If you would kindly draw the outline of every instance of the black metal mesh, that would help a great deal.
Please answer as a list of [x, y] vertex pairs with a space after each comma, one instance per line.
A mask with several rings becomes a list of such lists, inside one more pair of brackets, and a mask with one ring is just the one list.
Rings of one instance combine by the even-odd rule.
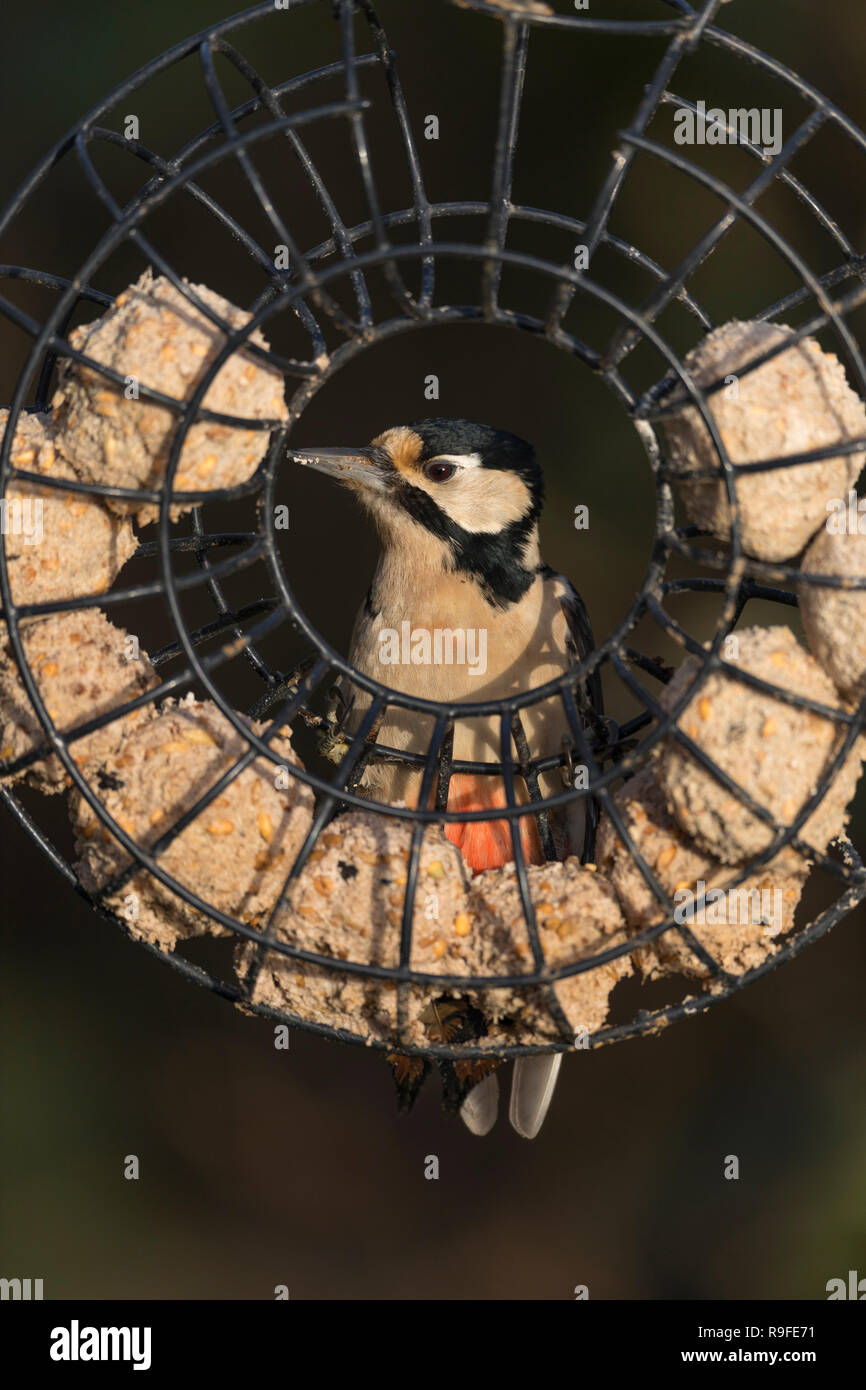
[[[591, 1046], [642, 1033], [709, 1006], [783, 963], [841, 919], [866, 893], [866, 872], [852, 844], [839, 841], [816, 860], [834, 887], [833, 899], [754, 970], [730, 976], [673, 911], [673, 903], [629, 834], [612, 794], [664, 738], [675, 738], [777, 835], [770, 847], [729, 880], [735, 887], [787, 845], [806, 851], [799, 832], [863, 727], [863, 713], [833, 712], [846, 736], [821, 786], [788, 828], [777, 824], [676, 725], [679, 708], [665, 713], [643, 678], [664, 685], [669, 668], [631, 644], [635, 629], [648, 618], [701, 662], [701, 680], [720, 667], [723, 642], [753, 599], [793, 606], [802, 571], [745, 556], [731, 465], [707, 404], [716, 385], [700, 390], [656, 324], [668, 305], [679, 304], [702, 333], [714, 324], [693, 287], [698, 273], [735, 226], [746, 224], [790, 267], [800, 287], [758, 315], [767, 322], [800, 311], [796, 335], [739, 370], [740, 377], [809, 334], [830, 329], [858, 390], [866, 396], [866, 368], [848, 319], [865, 300], [864, 259], [789, 165], [821, 128], [831, 126], [863, 156], [866, 136], [826, 99], [783, 65], [714, 25], [721, 1], [647, 0], [647, 19], [616, 19], [508, 0], [457, 0], [489, 17], [501, 37], [501, 89], [490, 188], [475, 202], [430, 203], [394, 56], [368, 0], [296, 0], [296, 25], [312, 7], [327, 8], [333, 23], [334, 62], [270, 86], [236, 47], [249, 25], [286, 23], [270, 2], [215, 25], [146, 66], [79, 122], [20, 189], [0, 219], [1, 236], [44, 182], [69, 160], [75, 162], [108, 214], [108, 228], [74, 277], [64, 278], [19, 265], [0, 268], [4, 281], [28, 281], [52, 293], [54, 307], [40, 321], [2, 295], [0, 311], [33, 341], [22, 366], [0, 459], [4, 492], [10, 479], [159, 504], [158, 539], [141, 545], [139, 555], [159, 560], [157, 579], [93, 596], [38, 605], [13, 604], [5, 555], [0, 562], [0, 591], [11, 650], [46, 736], [44, 745], [4, 768], [18, 772], [53, 748], [76, 787], [131, 858], [130, 866], [90, 900], [108, 915], [104, 900], [143, 867], [180, 897], [234, 933], [280, 955], [347, 974], [395, 981], [400, 1000], [409, 986], [542, 987], [562, 1033], [548, 1048], [519, 1043], [496, 1050], [502, 1055], [570, 1048], [575, 1041], [551, 986], [673, 931], [679, 934], [710, 974], [706, 990], [594, 1032]], [[566, 675], [513, 698], [447, 707], [395, 692], [358, 673], [315, 629], [293, 595], [273, 527], [275, 487], [298, 418], [323, 383], [369, 345], [416, 326], [481, 319], [541, 337], [579, 360], [602, 378], [639, 432], [656, 490], [655, 539], [642, 583], [622, 621]], [[280, 762], [268, 739], [287, 724], [331, 733], [312, 699], [327, 681], [342, 674], [371, 696], [368, 712], [331, 773], [291, 769], [318, 794], [313, 824], [289, 877], [297, 878], [335, 809], [371, 807], [413, 823], [398, 968], [325, 957], [270, 938], [279, 903], [262, 933], [216, 909], [165, 872], [159, 859], [166, 846], [257, 756]], [[114, 301], [91, 284], [121, 246], [128, 245], [216, 323], [148, 233], [154, 212], [192, 200], [242, 247], [262, 282], [243, 330], [220, 324], [226, 341], [189, 400], [181, 403], [141, 385], [141, 395], [173, 410], [178, 419], [164, 487], [140, 493], [31, 475], [9, 464], [18, 412], [48, 406], [58, 357], [71, 356], [122, 387], [122, 377], [73, 349], [66, 335], [80, 305], [103, 310]], [[147, 851], [109, 816], [71, 756], [75, 741], [117, 716], [117, 709], [62, 735], [52, 722], [24, 653], [19, 622], [38, 614], [88, 607], [128, 609], [158, 597], [175, 633], [152, 658], [157, 669], [182, 658], [171, 676], [125, 709], [195, 687], [211, 698], [243, 737], [248, 751]], [[501, 721], [501, 764], [508, 804], [494, 818], [509, 820], [533, 966], [520, 976], [471, 977], [410, 969], [412, 917], [425, 826], [489, 818], [491, 813], [445, 811], [452, 773], [492, 770], [452, 758], [454, 720], [488, 714]], [[554, 28], [571, 44], [594, 31], [624, 42], [652, 36], [666, 42], [629, 127], [619, 132], [610, 165], [585, 221], [511, 200], [524, 78], [535, 30]], [[606, 811], [658, 902], [664, 920], [605, 952], [558, 970], [544, 964], [517, 817], [534, 814], [548, 859], [554, 857], [547, 813], [580, 797], [590, 806], [584, 860], [592, 860], [598, 814]], [[739, 193], [689, 157], [647, 136], [651, 121], [664, 106], [695, 108], [669, 85], [699, 44], [714, 46], [788, 88], [808, 111], [776, 156], [732, 133], [758, 169]], [[307, 355], [267, 354], [289, 383], [289, 422], [242, 420], [246, 428], [271, 432], [268, 454], [250, 483], [223, 493], [173, 491], [179, 456], [190, 425], [204, 419], [239, 425], [201, 405], [216, 374], [239, 345], [256, 355], [250, 333], [290, 314], [308, 341]], [[717, 199], [719, 219], [678, 264], [667, 270], [609, 228], [621, 189], [637, 161], [659, 162]], [[722, 463], [733, 511], [730, 547], [702, 546], [697, 528], [676, 523], [671, 477], [656, 430], [664, 395], [676, 381], [699, 411]], [[215, 114], [212, 122], [173, 153], [163, 154], [100, 123], [160, 74], [179, 63], [195, 68]], [[568, 262], [513, 248], [508, 237], [519, 226], [544, 226], [641, 269], [656, 287], [636, 305]], [[296, 244], [255, 164], [259, 149], [283, 139], [330, 225], [329, 237], [305, 251]], [[558, 755], [530, 758], [521, 720], [525, 710], [550, 697], [560, 699], [590, 786], [542, 798], [537, 777], [562, 763]], [[402, 143], [412, 194], [410, 207], [382, 207], [360, 78], [380, 71]], [[241, 986], [144, 943], [189, 978], [263, 1015], [336, 1037], [450, 1057], [490, 1054], [484, 1045], [411, 1047], [399, 1035], [387, 1042], [318, 1025], [252, 1002], [256, 971]], [[308, 129], [321, 126], [348, 134], [366, 205], [366, 218], [346, 223], [304, 140]], [[774, 184], [783, 186], [836, 246], [836, 266], [818, 277], [755, 205]], [[210, 171], [234, 160], [277, 242], [288, 247], [290, 270], [276, 270], [272, 254], [204, 186]], [[360, 776], [373, 756], [423, 767], [420, 810], [374, 803], [358, 792]], [[426, 757], [377, 745], [376, 729], [392, 706], [432, 716], [434, 729]], [[246, 712], [269, 723], [258, 739], [225, 697], [216, 678], [222, 667], [243, 660], [262, 681], [262, 694]], [[684, 593], [719, 595], [721, 604], [714, 638], [707, 648], [668, 611], [668, 599]], [[93, 155], [103, 145], [146, 167], [147, 181], [127, 202], [117, 200]], [[547, 289], [547, 313], [535, 316], [503, 303], [503, 279], [511, 268], [537, 276]], [[259, 649], [262, 639], [286, 623], [306, 642], [310, 656], [293, 671], [276, 670]], [[477, 300], [454, 307], [437, 301], [437, 272], [450, 262], [477, 268]], [[2, 788], [4, 803], [78, 892], [76, 873], [11, 789]], [[256, 495], [258, 527], [237, 533], [206, 529], [212, 507]], [[585, 303], [611, 311], [618, 326], [600, 349], [573, 332], [573, 307]], [[650, 388], [635, 392], [623, 370], [637, 345], [649, 343], [663, 366]], [[643, 711], [620, 726], [601, 709], [601, 680], [624, 684]], [[797, 465], [866, 448], [862, 440], [745, 466], [740, 472]], [[225, 594], [225, 580], [251, 566], [261, 582], [261, 598], [235, 609]], [[189, 631], [181, 600], [199, 588], [209, 593], [217, 612], [213, 621]], [[437, 222], [462, 219], [483, 229], [478, 239], [436, 239]], [[231, 105], [217, 71], [217, 57], [248, 85], [249, 96]], [[198, 504], [182, 526], [171, 520], [168, 495]], [[671, 577], [673, 558], [717, 574]], [[518, 806], [514, 777], [524, 779], [531, 800]], [[339, 99], [317, 100], [336, 80], [344, 88]], [[826, 713], [820, 705], [782, 693], [778, 697]], [[179, 561], [190, 554], [198, 568], [178, 573]], [[840, 584], [839, 578], [811, 576], [816, 585]], [[285, 111], [301, 91], [308, 105]], [[778, 692], [742, 672], [746, 684]]]

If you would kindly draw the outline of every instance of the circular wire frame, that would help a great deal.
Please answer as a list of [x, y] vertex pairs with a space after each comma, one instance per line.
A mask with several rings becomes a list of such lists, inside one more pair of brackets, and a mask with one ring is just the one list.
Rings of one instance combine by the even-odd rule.
[[[828, 709], [737, 671], [744, 684], [836, 720], [844, 735], [820, 785], [790, 825], [783, 826], [708, 758], [677, 722], [703, 681], [724, 666], [723, 643], [752, 599], [794, 606], [799, 582], [838, 587], [843, 579], [752, 559], [744, 553], [736, 480], [743, 473], [805, 464], [866, 449], [866, 439], [749, 465], [732, 465], [710, 408], [723, 380], [699, 388], [656, 324], [668, 306], [679, 303], [702, 333], [714, 327], [690, 283], [736, 225], [749, 226], [789, 266], [801, 287], [756, 316], [769, 324], [794, 311], [808, 313], [793, 337], [739, 368], [740, 379], [808, 335], [830, 329], [859, 392], [866, 397], [866, 365], [848, 319], [865, 301], [864, 258], [789, 165], [823, 126], [833, 126], [864, 156], [866, 135], [795, 72], [714, 24], [720, 1], [648, 0], [647, 20], [604, 19], [519, 0], [456, 0], [496, 23], [501, 50], [500, 100], [490, 186], [477, 201], [430, 202], [393, 51], [370, 0], [294, 0], [295, 24], [313, 4], [331, 12], [336, 59], [276, 85], [268, 84], [235, 44], [248, 25], [285, 23], [269, 2], [213, 25], [146, 65], [83, 118], [22, 185], [0, 218], [2, 236], [58, 166], [73, 160], [109, 216], [109, 227], [72, 278], [13, 264], [0, 267], [3, 280], [38, 284], [56, 297], [43, 322], [0, 295], [0, 313], [33, 340], [19, 376], [0, 453], [2, 496], [11, 481], [159, 505], [158, 539], [139, 545], [139, 556], [158, 561], [159, 578], [100, 594], [39, 604], [13, 603], [5, 548], [0, 549], [0, 595], [11, 651], [46, 740], [3, 768], [12, 777], [52, 751], [105, 828], [130, 856], [128, 866], [88, 900], [123, 931], [131, 929], [106, 903], [142, 868], [194, 909], [261, 948], [244, 984], [225, 981], [182, 956], [139, 942], [188, 978], [255, 1013], [340, 1040], [446, 1058], [567, 1051], [576, 1043], [553, 986], [675, 932], [707, 972], [703, 991], [592, 1032], [591, 1047], [652, 1031], [710, 1006], [784, 963], [833, 926], [866, 896], [866, 870], [849, 840], [817, 856], [799, 833], [863, 730], [864, 710]], [[543, 686], [500, 700], [444, 705], [394, 690], [357, 671], [316, 629], [294, 596], [274, 530], [274, 487], [291, 451], [291, 432], [318, 390], [359, 353], [401, 332], [455, 321], [495, 324], [544, 338], [601, 377], [639, 434], [656, 491], [654, 541], [642, 583], [622, 620], [566, 673]], [[298, 720], [324, 737], [328, 723], [313, 707], [315, 694], [334, 676], [348, 678], [369, 697], [369, 708], [330, 776], [290, 767], [318, 796], [314, 819], [282, 892], [301, 874], [323, 828], [340, 808], [369, 809], [413, 824], [397, 966], [320, 955], [274, 937], [282, 896], [261, 931], [225, 913], [169, 874], [159, 862], [167, 847], [257, 757], [281, 764], [271, 738]], [[103, 311], [115, 301], [92, 284], [119, 248], [127, 243], [226, 336], [189, 399], [175, 400], [141, 383], [140, 394], [178, 417], [163, 487], [142, 491], [33, 476], [11, 464], [12, 439], [22, 409], [48, 409], [57, 359], [68, 356], [122, 388], [124, 377], [77, 350], [66, 335], [80, 304]], [[630, 835], [613, 794], [664, 739], [676, 740], [773, 833], [772, 844], [730, 877], [734, 889], [787, 846], [808, 854], [838, 887], [838, 896], [809, 924], [795, 928], [759, 966], [732, 976], [698, 939]], [[590, 31], [621, 39], [661, 36], [665, 50], [627, 128], [618, 132], [609, 170], [585, 220], [515, 202], [513, 180], [523, 90], [533, 31], [559, 29], [566, 43]], [[508, 802], [494, 817], [508, 821], [533, 968], [517, 976], [429, 974], [410, 967], [413, 913], [425, 827], [492, 818], [490, 812], [447, 811], [447, 788], [453, 774], [481, 770], [501, 774]], [[109, 815], [73, 758], [74, 742], [143, 703], [177, 695], [193, 686], [204, 691], [243, 738], [247, 750], [148, 850]], [[606, 813], [658, 904], [659, 920], [616, 946], [557, 969], [545, 962], [518, 826], [520, 817], [534, 815], [549, 859], [554, 857], [548, 815], [580, 798], [589, 808], [583, 860], [592, 861], [597, 820]], [[180, 659], [180, 667], [141, 697], [63, 733], [54, 726], [23, 648], [20, 621], [60, 611], [134, 604], [159, 597], [176, 635], [151, 657], [157, 670]], [[740, 192], [647, 132], [658, 111], [697, 109], [670, 88], [678, 67], [704, 43], [751, 64], [805, 103], [809, 112], [775, 155], [728, 128], [728, 134], [758, 166], [756, 176]], [[401, 1036], [407, 989], [420, 984], [434, 990], [517, 987], [545, 991], [560, 1036], [548, 1043], [417, 1045]], [[159, 209], [189, 197], [239, 243], [265, 281], [242, 328], [230, 328], [185, 282], [149, 234], [148, 219]], [[388, 1040], [316, 1023], [253, 1000], [258, 971], [267, 952], [347, 975], [397, 984], [398, 1032]], [[621, 191], [636, 160], [662, 162], [719, 203], [718, 222], [671, 270], [608, 230]], [[726, 486], [731, 514], [730, 547], [707, 548], [695, 526], [676, 525], [673, 480], [658, 431], [667, 395], [676, 384], [707, 427]], [[307, 356], [267, 353], [288, 383], [288, 422], [223, 416], [202, 405], [218, 372], [236, 350], [263, 357], [250, 335], [282, 315], [292, 315], [310, 341]], [[165, 70], [195, 63], [215, 115], [212, 123], [169, 155], [102, 125], [111, 111]], [[267, 454], [250, 482], [222, 492], [176, 491], [178, 463], [189, 428], [203, 419], [269, 433]], [[255, 164], [258, 150], [283, 139], [329, 221], [328, 239], [302, 251]], [[547, 227], [587, 248], [641, 268], [653, 289], [636, 305], [585, 270], [507, 245], [511, 227]], [[412, 193], [411, 206], [385, 209], [377, 182], [361, 79], [380, 74], [400, 139]], [[558, 699], [590, 784], [543, 797], [538, 778], [562, 765], [561, 755], [531, 756], [521, 720], [534, 705]], [[347, 130], [367, 209], [364, 221], [347, 225], [303, 138], [318, 123]], [[755, 205], [774, 183], [785, 187], [836, 248], [834, 270], [818, 276]], [[646, 617], [700, 663], [697, 679], [674, 708], [665, 710], [641, 678], [664, 685], [672, 672], [630, 643]], [[285, 270], [203, 185], [212, 169], [236, 164], [289, 261]], [[358, 789], [364, 769], [376, 758], [409, 764], [422, 774], [418, 809], [372, 801]], [[454, 724], [472, 714], [499, 720], [501, 761], [479, 765], [452, 758]], [[433, 719], [427, 754], [408, 753], [377, 743], [376, 730], [391, 707]], [[240, 653], [264, 687], [246, 714], [267, 724], [259, 737], [225, 698], [216, 677]], [[712, 641], [702, 644], [667, 610], [667, 599], [685, 593], [716, 594], [722, 600]], [[120, 149], [149, 175], [137, 194], [121, 203], [98, 170], [94, 148]], [[502, 275], [510, 268], [533, 274], [549, 289], [547, 314], [535, 317], [502, 303]], [[454, 307], [436, 302], [437, 269], [449, 261], [478, 268], [478, 301]], [[0, 788], [6, 806], [77, 892], [84, 893], [74, 870], [8, 785]], [[620, 325], [602, 349], [589, 346], [568, 325], [574, 302], [604, 306]], [[287, 622], [311, 653], [294, 671], [276, 670], [259, 649], [264, 638]], [[256, 496], [257, 530], [207, 531], [208, 504]], [[623, 371], [633, 350], [649, 343], [663, 366], [651, 389], [635, 392]], [[622, 683], [642, 710], [620, 725], [602, 707], [602, 677]], [[265, 593], [237, 609], [225, 594], [225, 580], [259, 565]], [[213, 621], [189, 630], [181, 600], [205, 589], [217, 610]], [[251, 89], [246, 100], [231, 105], [218, 75], [217, 58]], [[436, 239], [438, 222], [483, 223], [479, 239]], [[671, 558], [690, 560], [716, 576], [668, 577]], [[171, 505], [193, 502], [187, 534], [172, 521]], [[191, 553], [198, 570], [178, 575], [177, 560]], [[299, 91], [310, 95], [302, 111], [285, 110]], [[529, 802], [518, 800], [517, 778], [528, 788]], [[336, 82], [340, 99], [320, 100]], [[413, 242], [393, 240], [409, 228]]]

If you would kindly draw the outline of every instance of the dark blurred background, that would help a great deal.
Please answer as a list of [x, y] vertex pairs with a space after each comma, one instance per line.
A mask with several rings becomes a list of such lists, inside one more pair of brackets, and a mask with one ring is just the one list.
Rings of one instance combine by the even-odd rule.
[[[482, 1142], [441, 1114], [436, 1084], [429, 1084], [410, 1118], [399, 1117], [382, 1056], [293, 1032], [289, 1052], [274, 1051], [272, 1027], [189, 985], [84, 907], [9, 817], [2, 836], [3, 1048], [3, 1275], [44, 1278], [46, 1297], [266, 1298], [283, 1283], [295, 1298], [569, 1298], [580, 1283], [596, 1298], [823, 1298], [826, 1280], [866, 1266], [863, 984], [866, 974], [862, 910], [790, 964], [704, 1016], [645, 1039], [567, 1059], [547, 1125], [532, 1145], [501, 1124]], [[619, 404], [577, 359], [509, 329], [452, 326], [401, 335], [354, 360], [311, 401], [293, 435], [298, 443], [354, 444], [399, 421], [433, 413], [482, 419], [533, 439], [548, 472], [545, 557], [579, 584], [601, 635], [622, 618], [647, 564], [655, 500], [643, 451]], [[83, 112], [143, 63], [234, 8], [224, 0], [151, 1], [146, 7], [9, 0], [1, 23], [0, 94], [3, 200]], [[664, 40], [535, 32], [531, 40], [514, 200], [586, 217], [613, 147], [663, 52]], [[384, 0], [379, 9], [396, 51], [431, 199], [486, 198], [497, 107], [500, 25], [437, 0]], [[282, 558], [291, 584], [314, 622], [342, 650], [375, 561], [375, 541], [350, 502], [319, 478], [287, 476], [280, 488], [293, 516]], [[866, 19], [860, 1], [734, 0], [718, 22], [792, 66], [865, 125], [862, 72]], [[110, 221], [71, 157], [62, 161], [2, 237], [0, 260], [74, 276]], [[712, 196], [648, 157], [635, 163], [610, 228], [670, 270], [720, 213]], [[753, 231], [738, 228], [696, 278], [693, 289], [714, 322], [753, 314], [797, 288], [798, 277]], [[261, 289], [261, 274], [191, 203], [175, 200], [147, 222], [147, 233], [181, 272], [244, 304]], [[100, 123], [119, 132], [128, 113], [139, 115], [142, 141], [167, 157], [213, 117], [195, 55], [122, 100]], [[336, 29], [325, 1], [243, 29], [237, 44], [271, 83], [339, 57]], [[810, 106], [760, 69], [706, 45], [676, 73], [674, 91], [709, 105], [783, 107], [788, 135]], [[791, 165], [861, 251], [866, 237], [864, 154], [827, 127]], [[409, 202], [408, 178], [380, 77], [365, 75], [373, 165], [386, 211]], [[257, 164], [302, 247], [325, 238], [325, 221], [283, 148], [256, 151]], [[771, 190], [759, 207], [818, 274], [839, 263], [838, 248], [787, 190]], [[321, 122], [304, 132], [349, 223], [366, 215], [344, 128]], [[201, 180], [269, 250], [275, 240], [236, 168], [218, 166]], [[650, 277], [620, 256], [599, 251], [597, 279], [635, 306], [650, 293]], [[120, 151], [91, 147], [95, 164], [122, 202], [146, 174]], [[0, 324], [0, 400], [10, 399], [25, 360], [26, 335]], [[566, 326], [598, 350], [617, 324], [614, 314], [576, 300]], [[541, 277], [505, 272], [502, 303], [541, 313], [551, 290]], [[126, 244], [92, 275], [97, 288], [117, 294], [147, 263]], [[574, 236], [515, 224], [509, 245], [564, 261]], [[478, 264], [445, 265], [436, 302], [477, 301]], [[741, 189], [757, 168], [740, 150], [688, 152]], [[155, 603], [119, 615], [152, 648], [173, 637]], [[679, 352], [699, 337], [697, 321], [677, 305], [659, 323]], [[68, 852], [63, 807], [24, 794], [24, 803]], [[3, 293], [39, 320], [51, 309], [51, 293], [4, 281]], [[636, 391], [660, 376], [664, 364], [643, 345], [624, 371]], [[228, 698], [248, 706], [257, 694], [242, 662], [221, 676]], [[596, 14], [667, 18], [662, 2], [596, 3]], [[714, 608], [685, 600], [676, 613], [701, 638], [712, 632]], [[298, 329], [280, 319], [267, 333], [284, 351], [300, 350]], [[286, 669], [302, 650], [282, 631], [268, 651]], [[481, 223], [447, 219], [438, 233], [479, 239]], [[221, 59], [216, 66], [232, 103], [249, 91]], [[612, 712], [625, 718], [637, 708], [621, 690], [607, 691]], [[752, 604], [746, 621], [787, 621], [776, 608]], [[652, 137], [671, 145], [670, 109], [651, 126]], [[260, 575], [236, 580], [235, 599], [254, 597]], [[420, 139], [425, 115], [439, 115], [439, 141]], [[590, 505], [590, 531], [574, 531], [576, 504]], [[658, 631], [645, 633], [646, 650], [673, 655]], [[123, 1180], [126, 1154], [139, 1155], [140, 1181]], [[424, 401], [424, 378], [440, 377], [439, 403]], [[425, 1156], [440, 1157], [440, 1181], [424, 1180]], [[204, 597], [189, 601], [188, 621], [210, 616]], [[728, 1154], [740, 1156], [740, 1181], [723, 1179]], [[852, 835], [862, 852], [866, 817], [858, 807]]]

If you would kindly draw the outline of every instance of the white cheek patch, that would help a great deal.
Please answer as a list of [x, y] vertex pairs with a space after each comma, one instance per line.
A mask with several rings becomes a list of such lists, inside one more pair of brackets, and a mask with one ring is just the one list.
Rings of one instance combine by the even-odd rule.
[[[531, 500], [528, 488], [521, 478], [513, 472], [475, 466], [463, 467], [448, 484], [440, 485], [426, 482], [425, 489], [443, 511], [461, 528], [474, 534], [495, 534], [514, 522], [519, 520], [530, 510]], [[439, 455], [442, 459], [460, 465], [461, 456]], [[471, 459], [478, 456], [462, 456]]]

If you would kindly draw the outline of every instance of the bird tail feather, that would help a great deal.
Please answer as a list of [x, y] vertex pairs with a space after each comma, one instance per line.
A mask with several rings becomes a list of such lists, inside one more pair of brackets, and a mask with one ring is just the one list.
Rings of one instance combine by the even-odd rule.
[[514, 1130], [523, 1138], [534, 1139], [541, 1128], [549, 1108], [557, 1080], [563, 1054], [558, 1053], [552, 1056], [544, 1055], [517, 1059], [514, 1066], [509, 1112], [509, 1120]]

